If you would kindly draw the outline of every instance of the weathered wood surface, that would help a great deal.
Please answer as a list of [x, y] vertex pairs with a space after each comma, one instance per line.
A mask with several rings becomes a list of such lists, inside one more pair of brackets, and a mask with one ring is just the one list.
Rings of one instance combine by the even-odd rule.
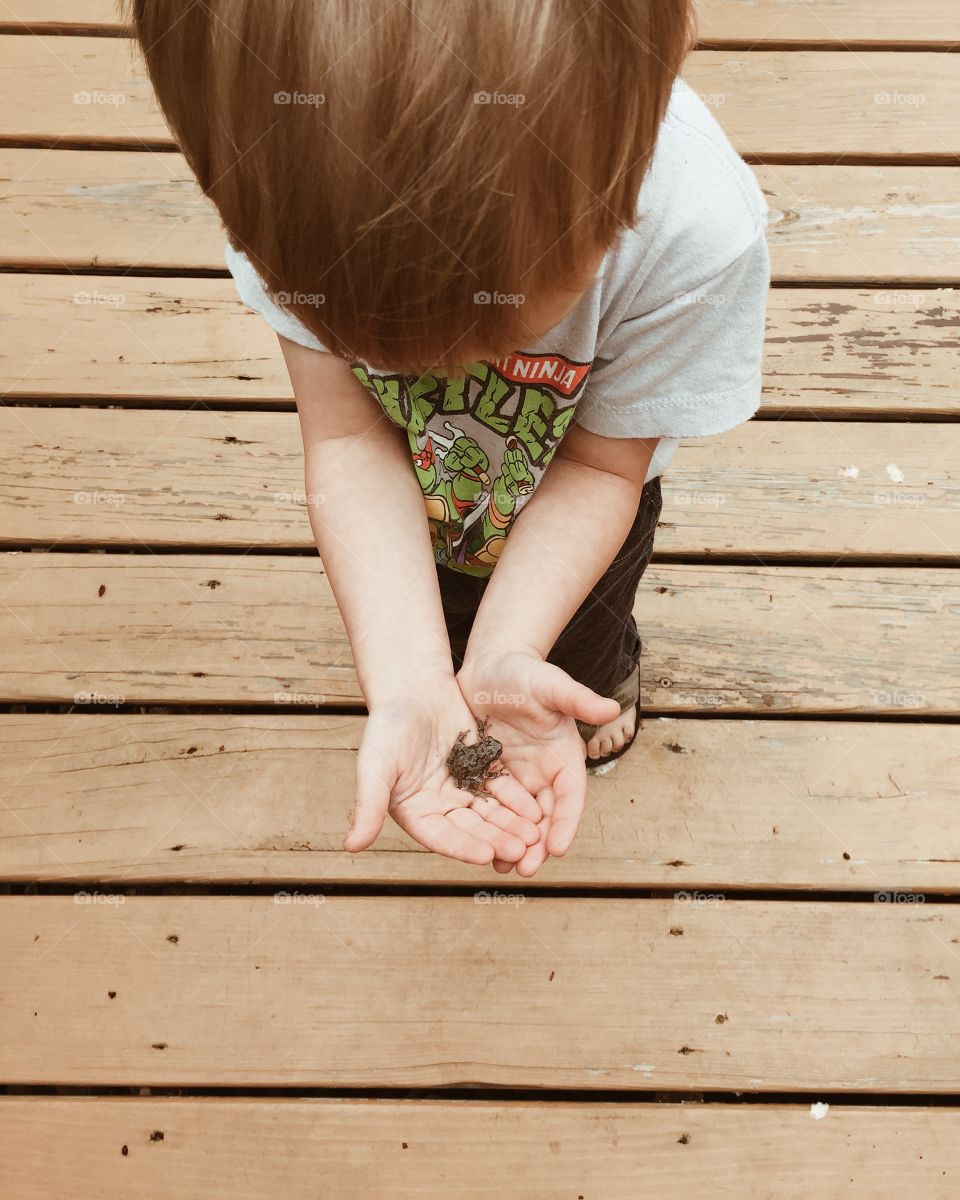
[[[0, 466], [0, 539], [8, 543], [197, 546], [314, 546], [304, 496], [302, 443], [296, 413], [17, 408], [0, 409], [0, 440], [7, 450]], [[744, 425], [719, 438], [693, 439], [682, 448], [664, 482], [665, 505], [657, 553], [790, 555], [945, 560], [960, 553], [960, 471], [953, 448], [960, 434], [956, 425], [920, 424], [905, 442], [903, 424], [761, 421]]]
[[[55, 154], [35, 149], [0, 149], [0, 262], [23, 267], [210, 269], [224, 271], [222, 231], [213, 206], [202, 196], [180, 154], [145, 154], [132, 151], [61, 151]], [[770, 205], [770, 242], [774, 281], [952, 283], [957, 279], [960, 244], [960, 169], [883, 166], [790, 166], [781, 164], [754, 167]]]
[[954, 0], [912, 0], [908, 3], [878, 3], [874, 0], [793, 0], [697, 0], [700, 37], [712, 44], [747, 42], [761, 47], [765, 44], [837, 45], [847, 47], [895, 44], [901, 46], [941, 44], [948, 49], [960, 42], [960, 20]]
[[95, 1186], [98, 1200], [129, 1200], [131, 1194], [149, 1195], [152, 1200], [191, 1200], [225, 1194], [240, 1200], [278, 1200], [315, 1194], [320, 1179], [326, 1195], [369, 1195], [381, 1200], [448, 1200], [453, 1194], [460, 1200], [556, 1200], [559, 1195], [601, 1196], [606, 1200], [768, 1200], [809, 1200], [811, 1193], [830, 1197], [842, 1183], [845, 1200], [902, 1200], [903, 1193], [920, 1192], [926, 1200], [953, 1200], [960, 1163], [957, 1111], [946, 1108], [832, 1106], [824, 1119], [811, 1119], [811, 1105], [650, 1105], [514, 1102], [74, 1097], [0, 1097], [0, 1188], [18, 1200], [65, 1200], [80, 1178]]
[[107, 892], [101, 896], [4, 896], [0, 951], [18, 985], [0, 994], [0, 1076], [12, 1083], [270, 1086], [416, 1086], [486, 1084], [594, 1089], [953, 1092], [960, 1067], [960, 909], [948, 904], [698, 901], [526, 897], [521, 903], [477, 897], [355, 896], [198, 896], [125, 897]]
[[64, 147], [86, 142], [136, 146], [173, 145], [172, 136], [159, 110], [141, 57], [132, 40], [126, 38], [73, 36], [29, 37], [8, 34], [0, 36], [0, 91], [5, 101], [0, 113], [0, 139], [38, 141]]
[[[185, 882], [332, 883], [492, 884], [497, 877], [421, 850], [389, 820], [373, 850], [350, 856], [341, 849], [353, 802], [355, 758], [364, 718], [280, 713], [257, 715], [6, 714], [0, 720], [0, 879], [92, 883]], [[889, 725], [824, 722], [689, 721], [647, 717], [631, 752], [610, 775], [591, 779], [585, 815], [574, 848], [523, 885], [674, 887], [678, 889], [815, 888], [880, 893], [895, 890], [960, 892], [960, 729], [945, 725], [904, 725], [892, 737]]]
[[[0, 639], [5, 663], [2, 699], [81, 703], [216, 703], [329, 705], [362, 702], [343, 626], [320, 562], [315, 558], [238, 553], [221, 555], [6, 553], [0, 557]], [[951, 634], [960, 598], [960, 574], [947, 569], [697, 566], [654, 564], [638, 593], [635, 611], [647, 652], [641, 667], [641, 698], [646, 707], [664, 713], [882, 713], [902, 715], [957, 715], [960, 650]], [[370, 587], [390, 586], [368, 562]]]
[[[241, 304], [229, 279], [146, 279], [112, 275], [83, 278], [55, 275], [0, 274], [0, 315], [6, 335], [0, 345], [0, 395], [42, 401], [63, 399], [228, 401], [240, 407], [247, 403], [292, 403], [292, 394], [275, 333], [264, 321]], [[773, 288], [769, 296], [763, 409], [771, 415], [808, 414], [833, 415], [956, 416], [960, 410], [960, 291], [897, 287], [880, 290]]]
[[54, 30], [86, 29], [120, 31], [123, 27], [119, 17], [119, 0], [4, 0], [3, 8], [0, 12], [0, 24], [7, 26], [19, 24], [35, 28], [48, 28]]
[[[897, 44], [903, 46], [941, 44], [948, 47], [960, 41], [960, 23], [953, 0], [911, 0], [910, 5], [886, 4], [879, 6], [871, 0], [820, 0], [812, 5], [809, 0], [696, 0], [701, 38], [711, 43], [750, 42], [760, 47], [767, 43], [782, 44], [861, 46]], [[5, 0], [1, 24], [21, 23], [37, 27], [119, 30], [121, 25], [115, 0]]]
[[[871, 155], [890, 160], [905, 156], [950, 161], [960, 152], [960, 131], [954, 118], [960, 86], [960, 59], [952, 54], [878, 51], [853, 56], [821, 51], [706, 51], [691, 53], [684, 74], [691, 85], [720, 116], [729, 135], [741, 153], [763, 157], [800, 155], [811, 159], [843, 155]], [[154, 99], [145, 70], [127, 38], [57, 37], [55, 48], [42, 38], [0, 37], [0, 90], [9, 100], [0, 114], [0, 138], [70, 144], [174, 144]]]

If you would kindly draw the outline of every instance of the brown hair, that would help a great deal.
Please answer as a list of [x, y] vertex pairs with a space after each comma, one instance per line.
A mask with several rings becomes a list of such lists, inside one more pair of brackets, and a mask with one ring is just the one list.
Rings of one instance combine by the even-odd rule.
[[214, 202], [234, 249], [245, 251], [271, 293], [328, 347], [342, 356], [397, 370], [419, 370], [427, 362], [457, 361], [457, 349], [481, 344], [497, 355], [520, 347], [525, 339], [521, 305], [477, 302], [476, 293], [528, 294], [568, 283], [588, 259], [636, 221], [636, 201], [673, 85], [692, 37], [692, 0], [246, 0], [119, 0], [133, 22], [161, 108], [205, 194]]

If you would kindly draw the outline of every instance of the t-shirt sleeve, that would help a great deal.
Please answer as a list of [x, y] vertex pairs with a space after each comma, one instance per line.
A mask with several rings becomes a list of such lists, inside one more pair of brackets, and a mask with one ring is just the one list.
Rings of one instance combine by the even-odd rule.
[[289, 340], [307, 348], [323, 352], [330, 352], [303, 324], [298, 318], [274, 302], [268, 293], [263, 281], [245, 254], [236, 250], [228, 242], [225, 247], [225, 262], [232, 276], [237, 293], [243, 302], [261, 316], [276, 332]]
[[651, 310], [644, 302], [643, 288], [628, 311], [597, 349], [593, 368], [576, 409], [576, 423], [601, 436], [625, 438], [681, 438], [719, 434], [749, 419], [760, 405], [765, 310], [770, 280], [770, 265], [765, 233], [761, 226], [752, 242], [728, 265], [693, 288], [680, 292]]

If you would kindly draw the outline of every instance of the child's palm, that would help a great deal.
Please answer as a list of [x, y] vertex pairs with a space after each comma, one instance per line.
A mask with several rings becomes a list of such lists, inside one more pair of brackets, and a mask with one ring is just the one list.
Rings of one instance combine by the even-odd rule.
[[353, 824], [344, 844], [348, 851], [359, 851], [373, 843], [380, 831], [387, 811], [412, 838], [428, 849], [465, 862], [483, 866], [492, 861], [516, 863], [538, 839], [541, 810], [529, 792], [509, 773], [485, 784], [492, 796], [475, 797], [457, 786], [446, 768], [446, 758], [459, 732], [472, 729], [476, 723], [453, 680], [446, 686], [435, 686], [429, 694], [406, 695], [373, 710], [367, 722], [357, 760], [357, 800]]
[[503, 743], [502, 763], [537, 801], [544, 814], [539, 837], [518, 863], [504, 859], [494, 862], [497, 869], [508, 873], [514, 866], [522, 876], [532, 876], [550, 854], [563, 855], [572, 843], [582, 816], [586, 793], [585, 746], [576, 725], [575, 717], [592, 722], [613, 719], [620, 707], [616, 701], [603, 699], [570, 678], [564, 671], [535, 657], [517, 651], [482, 667], [483, 679], [462, 671], [458, 679], [465, 698], [478, 716], [491, 716], [491, 733]]

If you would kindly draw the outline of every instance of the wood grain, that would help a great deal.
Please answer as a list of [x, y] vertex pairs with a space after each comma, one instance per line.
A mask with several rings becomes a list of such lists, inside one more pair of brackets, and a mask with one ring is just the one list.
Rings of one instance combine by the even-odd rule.
[[[230, 280], [137, 278], [112, 275], [82, 279], [56, 275], [0, 274], [0, 315], [6, 335], [0, 343], [0, 394], [44, 402], [65, 399], [220, 402], [292, 405], [292, 394], [275, 333], [262, 319], [241, 304]], [[960, 413], [960, 291], [897, 287], [883, 290], [773, 288], [769, 296], [763, 410], [771, 416], [797, 414], [953, 417]]]
[[[769, 43], [787, 43], [862, 46], [895, 44], [902, 45], [956, 44], [960, 39], [960, 26], [952, 0], [913, 0], [909, 8], [896, 5], [878, 6], [870, 0], [821, 0], [815, 5], [803, 0], [696, 0], [701, 38], [712, 43], [751, 41], [759, 46]], [[7, 25], [15, 23], [56, 28], [121, 29], [115, 0], [5, 0], [2, 22]]]
[[31, 140], [63, 147], [86, 142], [134, 146], [173, 145], [173, 139], [158, 107], [139, 51], [128, 38], [67, 36], [45, 38], [4, 35], [0, 37], [0, 92], [5, 98], [0, 114], [0, 139]]
[[[495, 877], [421, 849], [390, 820], [371, 852], [348, 856], [341, 849], [353, 802], [355, 761], [364, 718], [282, 713], [267, 715], [6, 714], [0, 718], [0, 880], [107, 881], [118, 887], [144, 882], [335, 883], [492, 885]], [[524, 888], [614, 886], [713, 890], [737, 888], [960, 892], [960, 729], [947, 725], [902, 725], [892, 737], [889, 725], [824, 722], [705, 721], [647, 717], [630, 753], [610, 775], [591, 779], [584, 819], [570, 855], [549, 862]]]
[[[202, 196], [180, 154], [147, 154], [123, 151], [0, 149], [0, 182], [5, 202], [0, 208], [0, 262], [24, 268], [56, 266], [121, 270], [131, 267], [224, 270], [222, 231], [213, 206]], [[883, 166], [789, 166], [780, 164], [754, 167], [770, 205], [770, 247], [775, 282], [954, 283], [960, 244], [960, 169]]]
[[480, 1084], [595, 1089], [952, 1092], [960, 1069], [960, 974], [957, 970], [960, 909], [943, 904], [640, 900], [526, 897], [522, 903], [472, 897], [291, 895], [124, 897], [110, 892], [95, 895], [2, 897], [0, 951], [18, 984], [0, 994], [0, 1076], [12, 1083], [270, 1086], [422, 1086]]
[[[0, 540], [9, 543], [195, 546], [314, 546], [303, 489], [303, 454], [298, 418], [292, 413], [19, 408], [0, 409], [0, 439], [7, 450], [0, 468]], [[957, 425], [920, 424], [904, 443], [902, 423], [754, 421], [717, 438], [691, 439], [680, 451], [664, 481], [665, 508], [656, 548], [659, 554], [798, 556], [841, 558], [931, 559], [949, 565], [960, 550], [960, 476], [954, 451], [960, 439]]]
[[0, 23], [9, 27], [18, 23], [32, 28], [119, 30], [123, 28], [118, 15], [119, 6], [116, 0], [4, 0]]
[[845, 1200], [901, 1200], [905, 1191], [921, 1190], [925, 1200], [952, 1200], [960, 1165], [957, 1112], [948, 1108], [832, 1106], [826, 1119], [811, 1120], [810, 1105], [650, 1105], [557, 1103], [169, 1098], [72, 1097], [0, 1097], [0, 1187], [19, 1200], [64, 1200], [80, 1177], [95, 1186], [98, 1200], [128, 1200], [131, 1194], [149, 1195], [154, 1200], [191, 1200], [224, 1194], [243, 1200], [278, 1200], [315, 1194], [320, 1179], [326, 1195], [373, 1195], [379, 1200], [450, 1200], [486, 1200], [492, 1194], [507, 1200], [556, 1200], [558, 1194], [601, 1196], [606, 1200], [766, 1200], [774, 1188], [778, 1200], [809, 1200], [811, 1193], [829, 1195], [841, 1178]]
[[[2, 699], [94, 704], [138, 703], [295, 704], [313, 708], [361, 701], [342, 622], [318, 558], [238, 554], [221, 555], [113, 554], [6, 554], [0, 557], [0, 642], [5, 660]], [[952, 637], [952, 616], [960, 602], [960, 576], [949, 569], [691, 566], [660, 564], [648, 570], [634, 607], [647, 652], [641, 667], [641, 700], [646, 707], [662, 713], [882, 713], [914, 716], [957, 715], [960, 651]], [[389, 588], [374, 564], [363, 560], [371, 588]]]
[[895, 44], [901, 46], [941, 44], [948, 48], [960, 41], [960, 20], [953, 0], [911, 0], [910, 5], [878, 4], [873, 0], [752, 0], [697, 0], [700, 37], [714, 45], [729, 42], [748, 42], [754, 45], [796, 43], [807, 45], [838, 45], [847, 47]]
[[[905, 156], [950, 161], [960, 152], [960, 134], [954, 117], [960, 86], [960, 59], [947, 53], [873, 52], [852, 56], [820, 51], [754, 51], [749, 54], [710, 50], [691, 53], [684, 76], [718, 115], [739, 152], [760, 157], [875, 155], [890, 160]], [[174, 144], [153, 97], [146, 74], [128, 39], [60, 36], [54, 39], [0, 36], [0, 91], [9, 99], [0, 116], [0, 138], [72, 145], [91, 142], [116, 145]]]

